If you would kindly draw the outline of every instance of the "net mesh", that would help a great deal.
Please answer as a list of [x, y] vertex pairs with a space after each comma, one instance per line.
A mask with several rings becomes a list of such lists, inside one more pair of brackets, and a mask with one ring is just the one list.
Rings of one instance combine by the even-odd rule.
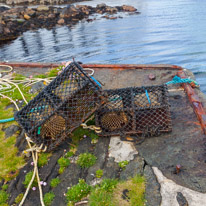
[[172, 129], [171, 125], [171, 121], [170, 106], [168, 102], [168, 91], [166, 85], [161, 85], [159, 86], [152, 86], [144, 87], [128, 88], [112, 90], [106, 90], [105, 92], [107, 95], [107, 102], [98, 109], [95, 113], [96, 125], [101, 127], [102, 131], [100, 135], [105, 136], [114, 135], [131, 134], [138, 134], [142, 136], [156, 136], [162, 133], [166, 132], [170, 132]]
[[46, 87], [32, 100], [23, 108], [15, 114], [15, 118], [18, 122], [25, 130], [31, 139], [38, 145], [42, 144], [47, 147], [47, 152], [53, 149], [62, 142], [65, 138], [97, 109], [103, 102], [103, 98], [101, 89], [83, 70], [80, 65], [74, 62], [67, 67], [63, 71], [60, 75], [59, 75]]

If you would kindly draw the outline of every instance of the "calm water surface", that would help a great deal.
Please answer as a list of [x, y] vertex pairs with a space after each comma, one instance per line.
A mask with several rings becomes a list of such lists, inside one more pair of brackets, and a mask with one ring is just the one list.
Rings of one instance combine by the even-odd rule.
[[[8, 44], [0, 46], [0, 60], [35, 62], [35, 61], [46, 62], [56, 61], [58, 62], [70, 60], [73, 56], [77, 60], [87, 63], [107, 63], [162, 64], [175, 64], [189, 69], [195, 73], [197, 81], [201, 86], [201, 90], [206, 93], [206, 1], [198, 0], [177, 0], [173, 1], [169, 0], [126, 0], [115, 1], [109, 0], [107, 4], [113, 6], [128, 4], [135, 6], [142, 13], [138, 15], [119, 14], [125, 18], [121, 18], [114, 20], [106, 20], [97, 15], [97, 20], [89, 23], [83, 21], [79, 23], [71, 28], [66, 27], [56, 28], [52, 30], [41, 29], [37, 31], [29, 32], [25, 32], [22, 36]], [[103, 1], [96, 0], [91, 2], [83, 2], [82, 4], [89, 4], [93, 6]]]

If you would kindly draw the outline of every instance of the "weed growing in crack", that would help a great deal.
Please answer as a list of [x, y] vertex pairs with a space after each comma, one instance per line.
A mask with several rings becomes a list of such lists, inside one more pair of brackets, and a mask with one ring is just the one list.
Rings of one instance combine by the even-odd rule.
[[45, 206], [50, 206], [51, 205], [53, 200], [54, 200], [55, 196], [56, 195], [52, 192], [49, 192], [45, 194], [43, 199], [44, 199]]
[[83, 153], [81, 154], [80, 154], [77, 160], [77, 164], [82, 168], [88, 168], [94, 165], [95, 164], [97, 159], [96, 156], [92, 155], [94, 154], [88, 153]]
[[68, 189], [67, 194], [66, 192], [66, 196], [68, 203], [68, 205], [72, 205], [77, 202], [79, 201], [84, 197], [85, 197], [89, 194], [91, 190], [91, 186], [86, 183], [85, 180], [81, 179], [79, 179], [79, 183], [76, 185], [75, 185]]
[[57, 187], [57, 185], [61, 182], [59, 178], [58, 177], [53, 179], [52, 179], [50, 183], [50, 186], [53, 188]]
[[129, 163], [129, 161], [125, 160], [126, 161], [122, 161], [118, 163], [119, 167], [123, 169], [124, 170]]
[[64, 157], [60, 157], [62, 158], [58, 159], [58, 164], [60, 165], [59, 174], [62, 174], [67, 166], [69, 166], [70, 162], [70, 160]]
[[96, 178], [101, 178], [103, 175], [103, 170], [100, 169], [96, 171]]

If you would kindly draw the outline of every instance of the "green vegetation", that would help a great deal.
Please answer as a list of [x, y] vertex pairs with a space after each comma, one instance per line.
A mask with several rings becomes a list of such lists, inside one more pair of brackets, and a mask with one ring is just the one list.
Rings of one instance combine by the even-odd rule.
[[[25, 186], [25, 188], [27, 188], [31, 180], [33, 175], [33, 171], [31, 171], [27, 173], [25, 177], [25, 179], [23, 183]], [[34, 187], [38, 186], [37, 178], [35, 176], [33, 183], [32, 182], [32, 187]]]
[[82, 198], [87, 196], [91, 190], [91, 186], [87, 185], [83, 179], [80, 179], [78, 184], [73, 186], [70, 188], [68, 190], [66, 194], [67, 202], [68, 200], [69, 205], [71, 205], [81, 200]]
[[66, 167], [69, 166], [70, 162], [70, 160], [64, 157], [60, 157], [62, 158], [58, 159], [58, 164], [60, 165], [59, 174], [62, 174]]
[[16, 204], [20, 203], [23, 198], [24, 194], [22, 193], [21, 193], [15, 198], [15, 202]]
[[67, 158], [72, 157], [75, 153], [72, 151], [70, 151], [65, 154], [65, 158]]
[[50, 185], [53, 189], [54, 188], [60, 183], [60, 179], [58, 177], [53, 179], [52, 179], [50, 183]]
[[[114, 191], [114, 194], [113, 201], [115, 205], [126, 206], [145, 206], [145, 195], [144, 197], [145, 189], [145, 178], [139, 175], [136, 175], [136, 176], [124, 182], [120, 182], [117, 186]], [[125, 199], [126, 200], [122, 199], [123, 191], [127, 191], [125, 198]]]
[[39, 154], [38, 163], [38, 167], [41, 167], [47, 164], [50, 156], [53, 154], [50, 153], [41, 153]]
[[96, 176], [97, 178], [101, 178], [103, 175], [103, 170], [100, 169], [96, 171]]
[[8, 189], [8, 185], [6, 184], [5, 183], [2, 187], [2, 190], [6, 191]]
[[83, 127], [78, 127], [77, 129], [73, 131], [72, 136], [72, 140], [73, 144], [77, 145], [80, 140], [85, 136], [87, 136], [91, 138], [92, 139], [97, 139], [99, 138], [97, 134], [94, 133], [96, 132], [86, 129], [81, 128]]
[[123, 169], [124, 170], [129, 163], [129, 161], [125, 160], [126, 161], [122, 161], [118, 163], [119, 167]]
[[94, 165], [96, 161], [97, 158], [92, 154], [90, 153], [83, 153], [81, 154], [80, 154], [78, 158], [77, 163], [81, 168], [88, 168]]
[[9, 197], [9, 195], [6, 191], [0, 190], [0, 206], [2, 206], [7, 205], [7, 201]]
[[112, 179], [104, 179], [101, 183], [101, 184], [94, 188], [93, 189], [89, 197], [89, 205], [92, 206], [114, 206], [113, 201], [112, 203], [113, 195], [113, 190], [115, 189], [118, 182], [118, 180]]
[[55, 197], [55, 194], [53, 192], [49, 192], [45, 194], [43, 199], [44, 199], [45, 206], [50, 206]]
[[[101, 184], [93, 188], [89, 196], [89, 205], [92, 206], [145, 206], [145, 199], [144, 195], [145, 189], [145, 178], [139, 175], [136, 175], [136, 176], [126, 181], [120, 182], [116, 180], [112, 179], [107, 179], [103, 180]], [[122, 198], [124, 195], [124, 199]]]
[[3, 124], [0, 124], [0, 166], [0, 180], [4, 178], [7, 182], [8, 181], [14, 178], [18, 175], [18, 169], [20, 169], [25, 163], [23, 156], [17, 156], [18, 150], [14, 145], [15, 145], [16, 141], [16, 135], [13, 135], [13, 136], [6, 139], [5, 138], [5, 134], [2, 130], [3, 128]]

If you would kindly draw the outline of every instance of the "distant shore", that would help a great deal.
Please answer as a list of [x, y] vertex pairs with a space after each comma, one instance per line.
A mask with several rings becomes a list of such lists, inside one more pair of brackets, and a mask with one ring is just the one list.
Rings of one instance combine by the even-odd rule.
[[24, 32], [30, 30], [35, 30], [41, 28], [45, 28], [50, 29], [56, 26], [69, 26], [73, 25], [77, 23], [81, 20], [92, 21], [96, 19], [93, 17], [89, 18], [91, 14], [101, 14], [102, 18], [113, 19], [119, 18], [116, 14], [120, 12], [128, 12], [131, 14], [139, 14], [136, 8], [131, 6], [127, 5], [112, 7], [105, 4], [100, 4], [95, 7], [84, 5], [69, 5], [65, 8], [61, 8], [53, 6], [41, 5], [36, 8], [21, 7], [13, 8], [0, 7], [1, 14], [0, 19], [0, 43], [17, 38], [19, 36]]

